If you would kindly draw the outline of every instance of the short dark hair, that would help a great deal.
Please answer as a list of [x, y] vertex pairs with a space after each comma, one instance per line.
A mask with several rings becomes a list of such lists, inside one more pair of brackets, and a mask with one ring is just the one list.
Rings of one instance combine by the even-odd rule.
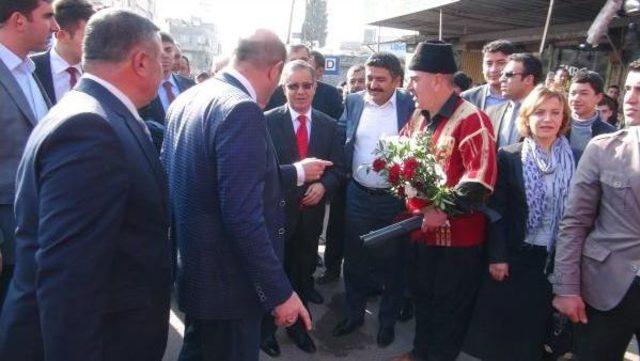
[[515, 53], [516, 49], [512, 42], [504, 39], [499, 39], [485, 44], [482, 50], [482, 54], [489, 53], [493, 53], [500, 52], [506, 55], [510, 55]]
[[365, 66], [374, 67], [379, 67], [388, 70], [393, 78], [399, 77], [403, 77], [404, 71], [399, 59], [394, 54], [386, 52], [378, 52], [373, 54], [369, 57], [365, 63]]
[[60, 28], [74, 35], [81, 21], [87, 22], [92, 15], [96, 13], [91, 3], [85, 0], [55, 0], [53, 4], [54, 17]]
[[162, 31], [160, 33], [161, 42], [165, 43], [166, 42], [176, 45], [174, 39], [169, 33]]
[[472, 83], [472, 79], [463, 72], [461, 71], [457, 71], [453, 76], [453, 83], [457, 86], [463, 91], [469, 89]]
[[629, 64], [628, 69], [628, 71], [640, 71], [640, 58], [639, 58]]
[[85, 37], [83, 41], [83, 63], [100, 62], [118, 63], [126, 59], [130, 52], [135, 46], [152, 41], [157, 39], [158, 35], [159, 29], [155, 24], [148, 19], [131, 11], [120, 9], [106, 9], [98, 12], [90, 19], [86, 26]]
[[287, 58], [287, 50], [284, 44], [273, 32], [259, 28], [254, 35], [240, 40], [234, 52], [235, 61], [247, 62], [257, 67], [266, 67], [271, 66], [279, 62], [285, 62]]
[[534, 86], [542, 81], [543, 73], [543, 66], [541, 62], [537, 57], [530, 53], [515, 53], [511, 55], [507, 58], [511, 61], [515, 61], [523, 64], [523, 70], [526, 75], [532, 75], [534, 79]]
[[40, 1], [44, 1], [48, 3], [52, 3], [52, 0], [2, 0], [0, 3], [0, 24], [6, 22], [15, 12], [19, 12], [31, 20], [31, 13], [40, 5]]
[[318, 51], [314, 50], [310, 52], [310, 55], [314, 60], [316, 67], [316, 68], [320, 68], [320, 67], [324, 68], [326, 60], [323, 54]]
[[585, 84], [589, 84], [595, 92], [597, 94], [602, 94], [604, 91], [604, 80], [597, 72], [586, 69], [579, 69], [572, 78], [571, 83]]

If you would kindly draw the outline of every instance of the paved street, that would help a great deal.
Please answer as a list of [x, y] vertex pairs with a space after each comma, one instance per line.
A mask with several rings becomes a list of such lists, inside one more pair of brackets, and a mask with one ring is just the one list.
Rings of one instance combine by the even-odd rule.
[[[342, 308], [344, 293], [344, 287], [341, 279], [340, 281], [324, 286], [318, 286], [318, 290], [325, 296], [325, 303], [321, 305], [311, 304], [311, 310], [314, 317], [314, 328], [311, 334], [315, 341], [318, 351], [314, 354], [307, 354], [299, 350], [289, 339], [283, 330], [278, 331], [277, 337], [283, 353], [277, 360], [288, 361], [308, 360], [313, 361], [317, 360], [364, 361], [387, 361], [392, 357], [410, 350], [414, 331], [414, 324], [413, 320], [406, 323], [398, 323], [396, 327], [396, 341], [389, 347], [382, 349], [376, 345], [377, 324], [377, 305], [379, 301], [378, 297], [371, 299], [368, 305], [365, 324], [361, 329], [348, 336], [337, 338], [331, 336], [331, 330], [342, 317]], [[182, 344], [183, 326], [178, 314], [172, 320], [167, 350], [163, 361], [176, 361]], [[630, 345], [625, 361], [639, 361], [637, 344], [634, 339]], [[478, 361], [476, 359], [462, 354], [457, 361]], [[275, 360], [261, 352], [260, 357], [261, 361]]]

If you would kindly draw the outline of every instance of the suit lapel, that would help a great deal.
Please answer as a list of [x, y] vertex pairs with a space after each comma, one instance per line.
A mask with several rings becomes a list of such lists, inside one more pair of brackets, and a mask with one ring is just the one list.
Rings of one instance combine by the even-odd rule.
[[360, 96], [356, 98], [356, 101], [354, 101], [354, 107], [353, 112], [354, 118], [354, 124], [352, 138], [355, 143], [355, 141], [356, 135], [359, 127], [360, 119], [362, 115], [364, 107], [364, 99], [365, 93], [363, 92]]
[[312, 109], [312, 121], [310, 122], [311, 126], [310, 139], [308, 151], [308, 156], [320, 156], [318, 147], [320, 146], [321, 139], [329, 139], [324, 137], [322, 133], [323, 129], [319, 126], [317, 120], [319, 117], [316, 111]]
[[6, 66], [3, 61], [0, 61], [0, 82], [7, 92], [11, 97], [16, 105], [33, 126], [37, 125], [37, 121], [33, 112], [20, 86], [12, 74]]
[[36, 73], [39, 75], [36, 77], [40, 82], [41, 88], [44, 90], [43, 93], [48, 95], [49, 99], [52, 103], [57, 103], [53, 81], [53, 77], [51, 67], [50, 54], [50, 50], [38, 56], [34, 56], [32, 59], [36, 64]]
[[396, 91], [396, 102], [397, 122], [398, 132], [403, 129], [406, 124], [411, 116], [408, 112], [411, 107], [407, 103], [413, 99], [410, 99], [404, 94], [399, 91]]
[[45, 89], [40, 81], [37, 76], [33, 75], [34, 80], [38, 86], [40, 93], [41, 93], [44, 100], [48, 109], [49, 109], [53, 106], [52, 102], [47, 93]]
[[164, 173], [162, 170], [157, 151], [152, 142], [142, 128], [144, 125], [135, 118], [128, 109], [118, 98], [105, 88], [99, 84], [89, 79], [81, 79], [77, 87], [77, 90], [84, 92], [94, 97], [106, 106], [105, 108], [121, 117], [128, 129], [133, 135], [146, 158], [149, 166], [153, 172], [161, 191], [164, 195], [165, 184]]

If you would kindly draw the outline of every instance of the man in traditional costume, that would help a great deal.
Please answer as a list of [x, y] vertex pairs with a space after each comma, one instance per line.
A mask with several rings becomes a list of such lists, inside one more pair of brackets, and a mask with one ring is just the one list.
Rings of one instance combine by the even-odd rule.
[[465, 336], [484, 266], [482, 248], [485, 241], [486, 216], [477, 210], [493, 190], [497, 175], [496, 146], [491, 122], [486, 114], [454, 93], [453, 84], [453, 75], [457, 70], [451, 45], [440, 42], [422, 42], [417, 48], [409, 67], [409, 90], [413, 93], [417, 108], [428, 111], [431, 116], [416, 118], [405, 127], [404, 132], [407, 136], [426, 131], [431, 132], [435, 151], [441, 156], [440, 161], [447, 178], [446, 184], [457, 192], [454, 204], [455, 217], [431, 206], [424, 207], [419, 211], [425, 214], [421, 231], [414, 241], [409, 280], [415, 302], [416, 329], [413, 349], [411, 353], [401, 356], [395, 360], [434, 360], [443, 361], [456, 360]]

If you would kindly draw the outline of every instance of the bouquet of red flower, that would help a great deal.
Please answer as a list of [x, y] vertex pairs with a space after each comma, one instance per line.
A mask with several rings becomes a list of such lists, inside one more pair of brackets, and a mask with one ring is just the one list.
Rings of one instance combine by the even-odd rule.
[[454, 190], [446, 185], [447, 177], [441, 165], [442, 156], [439, 155], [432, 143], [431, 133], [421, 132], [410, 138], [394, 136], [381, 138], [375, 152], [376, 158], [373, 163], [371, 169], [385, 178], [390, 185], [391, 191], [395, 196], [407, 200], [407, 204], [410, 211], [415, 211], [430, 205], [452, 215], [456, 213], [453, 206]]

